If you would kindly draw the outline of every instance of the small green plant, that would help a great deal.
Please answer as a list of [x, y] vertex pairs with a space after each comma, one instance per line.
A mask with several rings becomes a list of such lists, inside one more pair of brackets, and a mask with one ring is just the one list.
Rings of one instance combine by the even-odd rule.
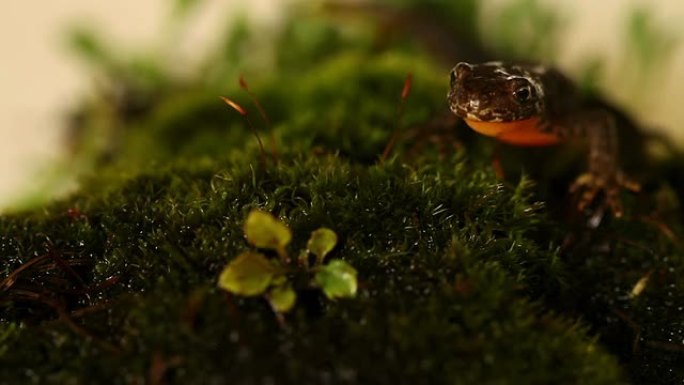
[[[286, 249], [292, 238], [292, 232], [285, 224], [270, 214], [259, 210], [252, 210], [245, 219], [244, 232], [248, 243], [257, 248], [278, 255], [270, 259], [266, 254], [251, 250], [243, 252], [231, 261], [223, 270], [219, 277], [218, 286], [223, 289], [235, 294], [245, 296], [257, 296], [264, 295], [276, 313], [285, 313], [292, 309], [296, 302], [297, 294], [289, 277], [298, 273], [307, 273], [309, 284], [320, 288], [328, 299], [355, 297], [357, 289], [357, 271], [344, 260], [334, 259], [325, 264], [325, 256], [336, 247], [338, 238], [335, 232], [327, 228], [320, 228], [312, 232], [311, 236], [307, 243], [307, 249], [302, 251], [295, 262], [290, 258]], [[316, 258], [312, 267], [309, 262], [311, 254]]]

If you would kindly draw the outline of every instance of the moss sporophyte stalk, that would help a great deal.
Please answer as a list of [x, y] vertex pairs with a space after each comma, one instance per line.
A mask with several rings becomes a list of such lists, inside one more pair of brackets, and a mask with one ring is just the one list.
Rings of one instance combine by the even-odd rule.
[[[292, 238], [291, 230], [282, 222], [270, 214], [259, 210], [252, 210], [245, 220], [244, 233], [248, 243], [265, 252], [274, 252], [278, 258], [269, 258], [263, 253], [247, 250], [235, 258], [224, 268], [219, 277], [218, 286], [223, 289], [235, 294], [245, 296], [264, 296], [276, 313], [286, 313], [296, 305], [297, 291], [288, 278], [300, 270], [311, 276], [309, 280], [311, 286], [319, 287], [328, 299], [355, 297], [357, 289], [357, 272], [351, 265], [342, 260], [336, 259], [325, 263], [325, 257], [337, 245], [337, 235], [331, 229], [323, 228], [315, 230], [307, 243], [307, 249], [302, 251], [296, 260], [291, 259], [286, 249]], [[309, 253], [316, 257], [313, 265], [309, 264]]]

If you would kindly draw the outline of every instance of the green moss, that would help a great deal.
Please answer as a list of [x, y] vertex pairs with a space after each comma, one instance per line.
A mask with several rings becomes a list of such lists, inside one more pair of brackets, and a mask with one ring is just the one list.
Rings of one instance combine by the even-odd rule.
[[[39, 322], [39, 326], [18, 329], [8, 349], [16, 353], [6, 357], [8, 377], [28, 380], [18, 368], [29, 365], [39, 379], [145, 377], [153, 355], [183, 356], [182, 369], [171, 370], [177, 382], [266, 377], [317, 382], [329, 376], [339, 382], [350, 376], [364, 383], [394, 376], [433, 383], [456, 377], [468, 384], [510, 379], [516, 382], [548, 382], [562, 373], [571, 382], [612, 383], [618, 378], [615, 362], [587, 336], [585, 329], [530, 302], [530, 293], [558, 284], [546, 271], [558, 268], [551, 254], [528, 237], [541, 219], [536, 210], [513, 190], [501, 187], [492, 175], [466, 168], [461, 161], [423, 165], [413, 170], [394, 162], [383, 166], [353, 166], [335, 156], [302, 160], [294, 157], [275, 169], [254, 172], [242, 165], [216, 163], [190, 171], [177, 167], [131, 178], [102, 198], [87, 194], [53, 207], [31, 219], [3, 218], [3, 255], [10, 256], [10, 270], [27, 261], [27, 255], [47, 253], [46, 236], [53, 241], [53, 250], [67, 260], [85, 259], [78, 274], [90, 285], [117, 276], [117, 284], [87, 296], [63, 293], [64, 282], [45, 280], [51, 276], [74, 282], [58, 268], [28, 270], [14, 286], [43, 291], [68, 300], [70, 311], [104, 301], [112, 301], [103, 308], [76, 320], [94, 339], [66, 328], [63, 322], [44, 322], [56, 315], [39, 302], [13, 300], [15, 306], [4, 309], [6, 322]], [[248, 248], [242, 237], [242, 222], [247, 210], [257, 205], [284, 217], [295, 234], [294, 245], [304, 248], [309, 232], [322, 225], [337, 229], [341, 246], [330, 255], [347, 259], [358, 269], [361, 288], [357, 298], [333, 303], [322, 300], [320, 292], [298, 293], [302, 299], [282, 327], [262, 299], [227, 299], [214, 288], [219, 272], [228, 260]], [[192, 316], [193, 327], [188, 326], [189, 303], [199, 290], [201, 300]], [[82, 217], [73, 219], [65, 214], [65, 207], [79, 207]], [[34, 354], [37, 349], [48, 353], [51, 365], [40, 365], [46, 357]], [[120, 352], [107, 351], [110, 344]]]
[[[503, 153], [511, 178], [498, 180], [490, 166], [491, 142], [463, 134], [451, 153], [436, 155], [427, 143], [432, 129], [460, 129], [442, 121], [448, 69], [439, 67], [425, 51], [405, 47], [395, 50], [376, 49], [365, 33], [349, 36], [332, 24], [302, 19], [284, 33], [285, 44], [275, 53], [279, 63], [269, 75], [246, 77], [274, 122], [272, 128], [263, 125], [236, 84], [203, 86], [206, 80], [226, 70], [227, 60], [191, 81], [169, 83], [152, 93], [135, 116], [120, 110], [87, 109], [91, 130], [105, 126], [116, 142], [100, 160], [97, 173], [84, 178], [79, 193], [39, 209], [0, 217], [0, 379], [0, 383], [179, 383], [222, 383], [226, 382], [535, 384], [558, 383], [619, 384], [631, 380], [637, 383], [671, 383], [683, 379], [683, 265], [681, 209], [667, 185], [678, 186], [674, 166], [662, 165], [652, 175], [663, 175], [641, 197], [624, 197], [629, 217], [618, 221], [606, 217], [598, 228], [587, 228], [584, 216], [574, 219], [558, 214], [568, 203], [564, 167], [551, 166], [560, 183], [539, 163], [550, 153]], [[327, 258], [347, 260], [358, 272], [357, 298], [331, 301], [300, 276], [292, 276], [298, 299], [289, 314], [276, 316], [263, 298], [233, 297], [216, 287], [220, 272], [232, 258], [251, 248], [244, 239], [243, 223], [247, 213], [256, 207], [278, 216], [292, 229], [291, 251], [305, 249], [311, 232], [322, 227], [333, 229], [340, 239]], [[273, 129], [278, 149], [278, 163], [260, 167], [257, 143], [237, 113], [217, 99], [222, 93], [246, 106], [267, 144]], [[404, 138], [389, 161], [376, 162], [394, 128], [402, 86], [407, 73], [415, 75], [402, 122]], [[540, 175], [537, 187], [520, 174], [516, 159], [528, 162], [530, 175]], [[642, 294], [630, 296], [633, 286], [647, 274], [650, 278]], [[312, 42], [298, 28], [327, 31]], [[298, 62], [292, 52], [315, 61]]]

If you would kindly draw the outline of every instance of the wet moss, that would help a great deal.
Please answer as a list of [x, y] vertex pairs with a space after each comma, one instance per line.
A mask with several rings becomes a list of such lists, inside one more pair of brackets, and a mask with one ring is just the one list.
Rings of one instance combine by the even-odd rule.
[[[102, 197], [85, 194], [30, 217], [2, 218], [3, 254], [9, 258], [8, 272], [28, 262], [34, 254], [57, 253], [64, 262], [86, 260], [74, 269], [87, 287], [117, 277], [116, 283], [87, 295], [65, 291], [78, 285], [68, 272], [46, 264], [22, 273], [8, 291], [12, 305], [4, 307], [4, 325], [23, 325], [12, 329], [4, 359], [7, 378], [32, 379], [22, 368], [30, 367], [34, 379], [85, 382], [90, 378], [146, 378], [153, 357], [179, 357], [177, 367], [169, 368], [167, 379], [180, 382], [210, 382], [219, 379], [361, 382], [408, 379], [431, 384], [455, 377], [466, 383], [498, 381], [548, 382], [560, 375], [558, 364], [567, 369], [568, 382], [614, 383], [618, 376], [617, 365], [576, 322], [549, 312], [533, 299], [542, 287], [559, 285], [549, 272], [558, 268], [554, 252], [530, 238], [530, 232], [543, 221], [536, 206], [498, 183], [492, 174], [464, 167], [463, 160], [409, 167], [395, 161], [381, 166], [354, 166], [338, 157], [326, 156], [306, 160], [294, 155], [275, 169], [256, 171], [246, 166], [219, 162], [185, 170], [177, 166], [130, 178]], [[281, 326], [262, 299], [228, 297], [215, 288], [218, 274], [227, 261], [248, 248], [242, 237], [242, 221], [248, 209], [257, 205], [284, 218], [295, 234], [294, 245], [303, 246], [310, 231], [322, 225], [334, 228], [342, 240], [333, 255], [351, 262], [358, 270], [362, 288], [356, 299], [334, 302], [325, 301], [319, 292], [301, 293], [303, 300]], [[65, 304], [60, 310], [21, 296], [21, 290], [41, 293]], [[66, 207], [78, 207], [78, 219], [66, 214]]]

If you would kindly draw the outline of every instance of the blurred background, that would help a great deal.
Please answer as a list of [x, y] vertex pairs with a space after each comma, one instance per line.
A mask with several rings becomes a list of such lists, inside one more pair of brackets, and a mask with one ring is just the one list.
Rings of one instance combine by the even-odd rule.
[[[25, 194], [35, 194], [36, 185], [44, 186], [40, 179], [52, 176], [54, 164], [61, 162], [67, 150], [69, 115], [88, 95], [93, 93], [96, 79], [74, 52], [71, 36], [77, 28], [94, 29], [123, 49], [164, 53], [171, 40], [174, 50], [172, 59], [181, 60], [176, 65], [192, 67], [207, 49], [216, 44], [226, 23], [240, 15], [246, 15], [256, 23], [269, 24], [276, 21], [285, 2], [280, 0], [239, 0], [235, 1], [205, 0], [184, 19], [184, 33], [170, 36], [174, 31], [173, 19], [180, 2], [169, 0], [124, 0], [113, 2], [81, 0], [59, 0], [45, 3], [11, 1], [0, 4], [0, 46], [3, 50], [0, 71], [0, 180], [0, 209], [24, 200]], [[61, 174], [66, 184], [60, 188], [70, 189], [70, 175]], [[181, 34], [179, 42], [172, 40]]]
[[[16, 205], [47, 190], [58, 192], [73, 189], [75, 177], [81, 170], [66, 160], [74, 150], [70, 135], [80, 107], [102, 87], [102, 81], [87, 59], [103, 61], [98, 45], [91, 42], [89, 32], [94, 31], [115, 50], [153, 57], [168, 64], [178, 78], [198, 71], [214, 48], [222, 44], [223, 32], [237, 19], [254, 23], [265, 30], [276, 30], [283, 16], [295, 1], [277, 0], [218, 1], [164, 0], [97, 2], [86, 0], [59, 0], [42, 3], [7, 1], [0, 5], [0, 45], [3, 49], [0, 82], [0, 209]], [[610, 0], [486, 0], [477, 2], [463, 1], [464, 9], [475, 3], [474, 25], [484, 48], [494, 56], [533, 58], [553, 62], [577, 79], [587, 81], [650, 129], [663, 133], [680, 145], [684, 144], [684, 56], [681, 42], [684, 5], [680, 0], [640, 1]], [[373, 13], [381, 21], [393, 8], [416, 2], [397, 0], [371, 3], [382, 7], [364, 7], [371, 2], [351, 1], [334, 2], [342, 14], [347, 11]], [[442, 46], [448, 52], [455, 42], [469, 37], [443, 34], [432, 38], [431, 49], [438, 58]], [[321, 1], [311, 1], [304, 8], [323, 6]], [[446, 93], [449, 66], [445, 63], [444, 84]], [[398, 27], [411, 31], [410, 22], [400, 22]], [[443, 57], [458, 58], [458, 53], [447, 52]], [[437, 2], [426, 1], [426, 9]]]

